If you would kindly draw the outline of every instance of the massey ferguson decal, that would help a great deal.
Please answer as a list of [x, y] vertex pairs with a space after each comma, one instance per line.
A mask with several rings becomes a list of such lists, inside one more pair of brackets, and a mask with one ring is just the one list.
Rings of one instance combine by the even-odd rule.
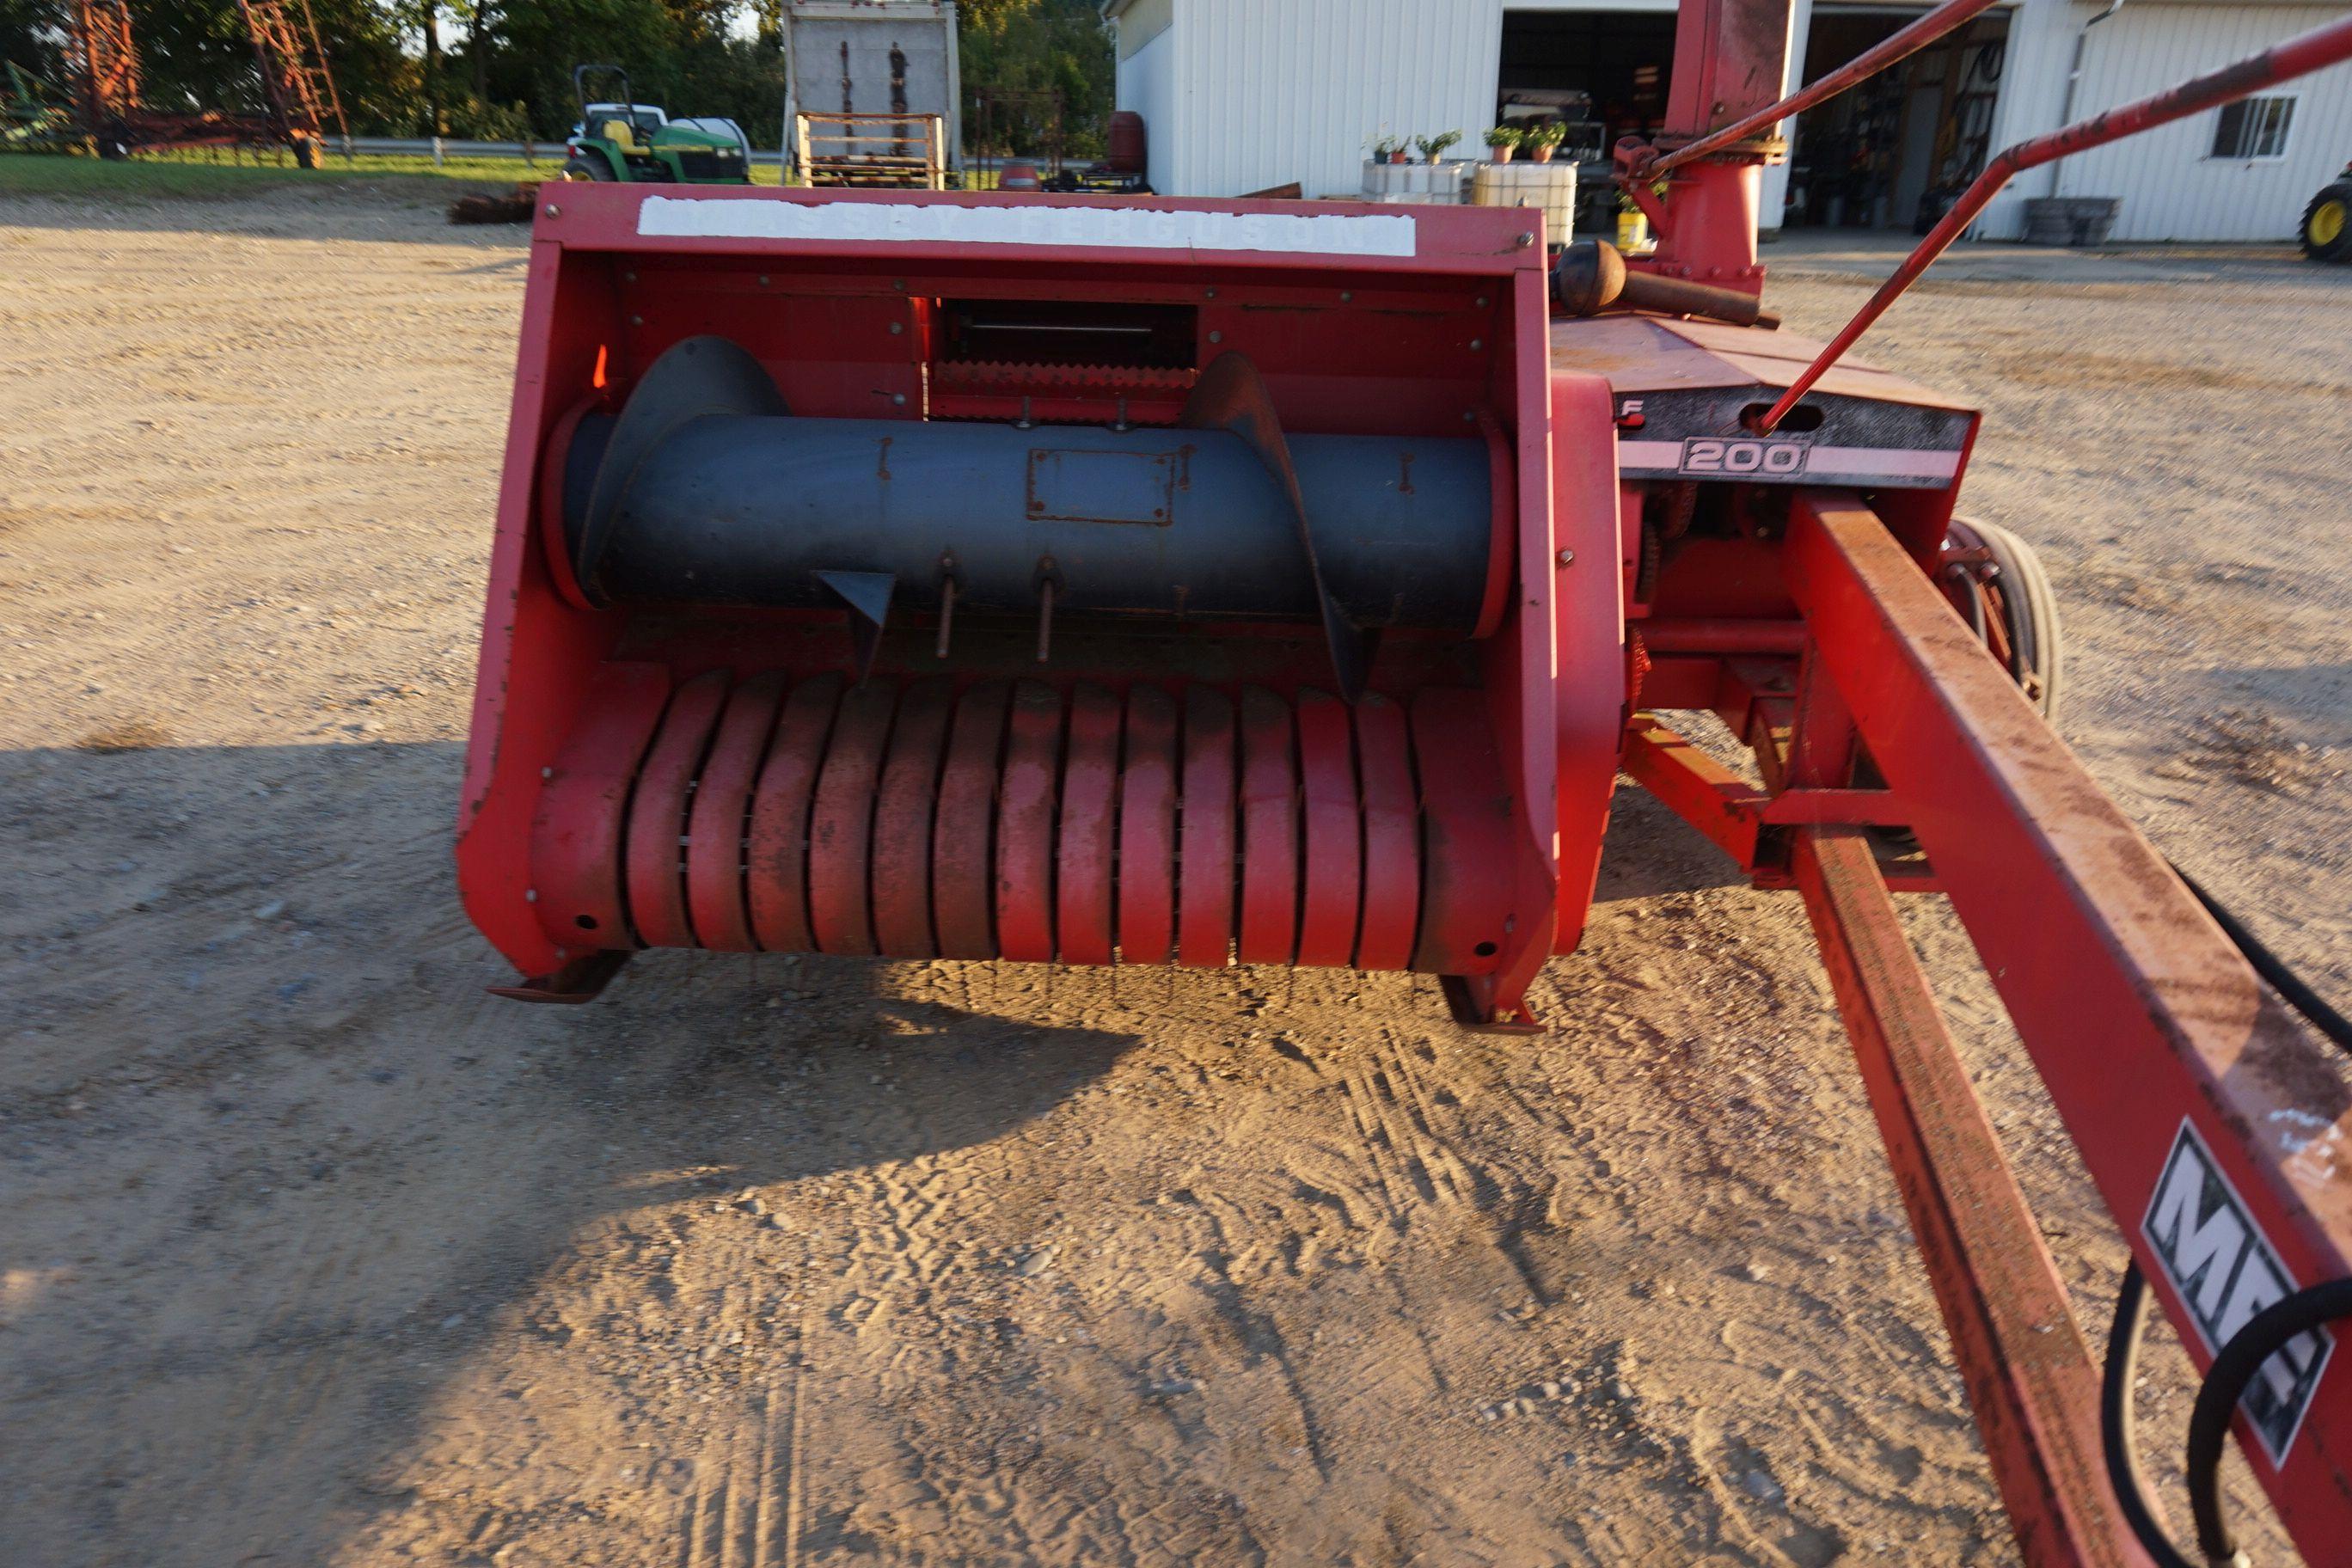
[[[2183, 1119], [2142, 1226], [2168, 1281], [2187, 1307], [2208, 1350], [2216, 1352], [2261, 1310], [2294, 1292], [2296, 1286], [2189, 1121]], [[2274, 1468], [2284, 1462], [2333, 1350], [2333, 1338], [2321, 1329], [2293, 1339], [2267, 1361], [2251, 1383], [2240, 1405]]]

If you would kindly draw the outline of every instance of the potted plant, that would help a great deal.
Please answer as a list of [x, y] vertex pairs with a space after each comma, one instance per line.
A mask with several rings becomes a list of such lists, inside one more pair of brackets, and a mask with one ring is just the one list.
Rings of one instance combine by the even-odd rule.
[[1568, 127], [1564, 121], [1551, 120], [1529, 128], [1523, 132], [1520, 144], [1528, 149], [1532, 161], [1538, 163], [1549, 163], [1566, 137]]
[[1492, 163], [1504, 165], [1511, 162], [1515, 150], [1523, 144], [1525, 139], [1519, 128], [1507, 125], [1497, 125], [1484, 132], [1484, 141], [1490, 150]]
[[1370, 144], [1370, 159], [1377, 163], [1401, 163], [1406, 161], [1406, 143], [1402, 139], [1383, 134], [1373, 139]]
[[1444, 152], [1460, 141], [1461, 133], [1457, 129], [1432, 136], [1415, 136], [1413, 144], [1423, 155], [1427, 163], [1433, 165], [1440, 162]]

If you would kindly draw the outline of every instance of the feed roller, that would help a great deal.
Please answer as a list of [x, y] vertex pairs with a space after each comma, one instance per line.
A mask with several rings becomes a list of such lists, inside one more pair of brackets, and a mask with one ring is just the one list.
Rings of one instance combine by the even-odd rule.
[[1230, 962], [1473, 973], [1488, 966], [1502, 936], [1475, 868], [1504, 848], [1478, 795], [1487, 742], [1462, 692], [1431, 689], [1407, 708], [1374, 693], [1352, 706], [1313, 688], [1287, 699], [1264, 688], [1073, 685], [1066, 693], [1044, 681], [929, 678], [701, 674], [675, 686], [657, 666], [608, 664], [551, 772], [535, 822], [530, 858], [538, 918], [556, 943], [1088, 963], [1223, 965]]

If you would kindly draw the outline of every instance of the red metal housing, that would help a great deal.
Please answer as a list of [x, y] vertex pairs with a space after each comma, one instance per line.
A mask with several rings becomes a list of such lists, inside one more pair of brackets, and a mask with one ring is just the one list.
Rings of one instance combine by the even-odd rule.
[[[1075, 962], [1365, 963], [1438, 973], [1465, 1022], [1519, 1026], [1527, 984], [1557, 945], [1572, 943], [1589, 896], [1623, 719], [1612, 432], [1606, 388], [1548, 373], [1544, 247], [1522, 213], [1303, 214], [1290, 206], [852, 193], [664, 193], [582, 185], [549, 191], [537, 223], [459, 854], [468, 910], [541, 995], [576, 994], [624, 952], [648, 946], [752, 947]], [[618, 405], [663, 350], [718, 331], [751, 353], [798, 418], [1041, 418], [1070, 422], [1173, 426], [1210, 363], [1239, 355], [1256, 372], [1210, 420], [1278, 444], [1282, 433], [1488, 439], [1496, 479], [1486, 607], [1472, 637], [1394, 631], [1379, 643], [1360, 703], [1342, 703], [1322, 626], [1054, 617], [1043, 567], [1038, 624], [1017, 628], [977, 615], [902, 616], [866, 651], [842, 611], [592, 606], [565, 564], [558, 489], [582, 415]], [[975, 303], [1144, 310], [1164, 346], [1171, 308], [1191, 335], [1178, 365], [998, 365], [953, 354], [939, 325]]]

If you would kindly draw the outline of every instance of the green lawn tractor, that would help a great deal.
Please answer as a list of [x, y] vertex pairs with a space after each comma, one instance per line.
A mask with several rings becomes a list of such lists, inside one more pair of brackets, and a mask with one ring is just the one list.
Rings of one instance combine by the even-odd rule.
[[2310, 259], [2340, 263], [2352, 262], [2352, 164], [2348, 164], [2337, 179], [2313, 197], [2304, 214], [2300, 232], [2303, 253]]
[[9, 61], [0, 63], [0, 146], [12, 150], [61, 148], [72, 132], [71, 117], [40, 77]]
[[[746, 184], [751, 182], [748, 143], [740, 128], [730, 121], [707, 119], [670, 121], [661, 107], [637, 104], [630, 94], [627, 72], [614, 64], [583, 64], [574, 69], [574, 82], [582, 116], [569, 140], [562, 174], [568, 180]], [[592, 80], [618, 85], [617, 96], [591, 98]]]

